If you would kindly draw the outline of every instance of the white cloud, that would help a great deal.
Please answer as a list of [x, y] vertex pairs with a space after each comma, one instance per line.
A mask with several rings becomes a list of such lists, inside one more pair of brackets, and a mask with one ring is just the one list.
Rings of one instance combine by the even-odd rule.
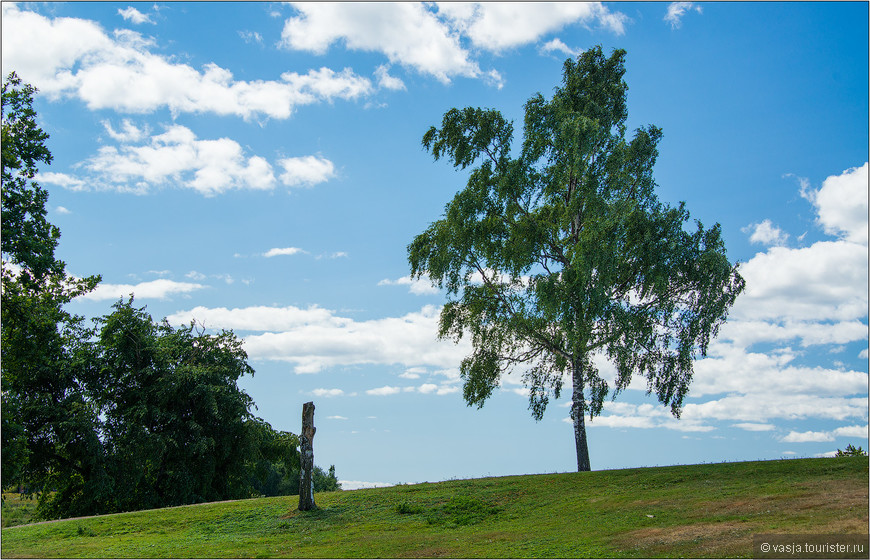
[[820, 190], [812, 191], [805, 187], [802, 191], [802, 195], [815, 205], [818, 213], [817, 221], [826, 233], [851, 242], [868, 246], [868, 165], [866, 161], [862, 166], [845, 170], [842, 174], [826, 178]]
[[59, 206], [55, 208], [55, 210], [58, 214], [67, 215], [72, 213], [72, 211], [63, 206]]
[[[587, 25], [594, 23], [617, 34], [623, 34], [626, 19], [624, 14], [611, 12], [600, 3], [440, 3], [436, 5], [421, 3], [295, 3], [296, 14], [285, 22], [281, 44], [286, 48], [324, 54], [334, 43], [342, 43], [346, 49], [381, 53], [393, 64], [399, 64], [448, 83], [457, 76], [482, 79], [499, 88], [504, 80], [496, 70], [483, 71], [463, 44], [466, 39], [476, 48], [498, 53], [506, 49], [533, 43], [546, 34], [576, 23]], [[399, 86], [399, 81], [389, 83]]]
[[731, 345], [723, 344], [716, 347], [716, 354], [696, 362], [691, 394], [696, 397], [727, 393], [752, 393], [778, 395], [801, 394], [828, 396], [866, 394], [867, 386], [867, 372], [828, 369], [818, 366], [801, 366], [789, 365], [794, 356], [786, 352], [753, 353]]
[[[679, 419], [673, 418], [669, 408], [659, 404], [651, 404], [647, 403], [638, 405], [622, 402], [606, 401], [602, 410], [602, 415], [586, 421], [588, 427], [633, 428], [663, 428], [686, 432], [704, 432], [713, 431], [715, 427], [705, 424], [706, 419], [698, 417], [692, 418], [684, 415]], [[571, 417], [562, 419], [566, 422], [573, 423]]]
[[378, 482], [343, 480], [338, 480], [343, 490], [352, 490], [374, 488], [389, 487], [394, 485], [392, 483]]
[[147, 192], [153, 188], [173, 184], [192, 189], [206, 196], [211, 196], [233, 189], [269, 190], [275, 186], [275, 178], [269, 163], [260, 156], [245, 157], [241, 145], [228, 138], [213, 140], [199, 140], [191, 130], [181, 125], [170, 125], [163, 134], [152, 136], [148, 144], [140, 145], [102, 146], [97, 154], [82, 165], [101, 180], [106, 187], [121, 191]]
[[438, 390], [438, 385], [430, 383], [426, 383], [419, 386], [418, 391], [421, 393], [426, 394], [434, 392]]
[[477, 64], [469, 60], [469, 54], [460, 46], [459, 39], [421, 3], [332, 3], [294, 3], [298, 15], [286, 20], [282, 35], [282, 45], [288, 48], [324, 54], [332, 43], [343, 41], [347, 49], [384, 53], [391, 63], [398, 63], [432, 75], [446, 84], [454, 76], [478, 77], [481, 73]]
[[409, 276], [405, 276], [395, 280], [384, 279], [378, 282], [379, 286], [397, 285], [402, 286], [409, 286], [410, 293], [417, 295], [430, 295], [439, 293], [439, 290], [437, 286], [433, 285], [427, 275], [417, 279], [413, 279]]
[[165, 108], [175, 113], [187, 112], [242, 116], [247, 119], [257, 117], [288, 118], [298, 106], [337, 99], [353, 100], [373, 92], [371, 81], [344, 68], [340, 73], [326, 67], [303, 74], [285, 71], [278, 80], [239, 81], [234, 79], [231, 72], [212, 63], [199, 70], [150, 52], [151, 41], [132, 31], [120, 30], [111, 37], [95, 22], [76, 18], [50, 18], [20, 8], [13, 3], [3, 3], [4, 32], [2, 38], [2, 66], [15, 68], [23, 80], [38, 87], [42, 93], [52, 97], [78, 97], [91, 109], [112, 109], [120, 112], [145, 113]]
[[188, 322], [193, 319], [215, 328], [262, 331], [244, 338], [245, 349], [252, 359], [284, 361], [294, 363], [296, 373], [314, 373], [328, 367], [362, 364], [399, 364], [409, 368], [434, 367], [451, 373], [471, 349], [466, 340], [456, 346], [451, 340], [437, 340], [439, 308], [425, 305], [419, 312], [409, 313], [403, 316], [360, 321], [338, 316], [335, 312], [314, 307], [304, 310], [293, 307], [279, 308], [259, 307], [235, 309], [199, 307], [169, 316], [169, 321], [175, 324]]
[[866, 424], [862, 426], [858, 425], [838, 427], [832, 433], [837, 437], [856, 437], [866, 439], [868, 438], [868, 425]]
[[672, 30], [681, 27], [682, 19], [687, 12], [694, 11], [699, 14], [702, 13], [702, 7], [692, 2], [673, 2], [668, 5], [667, 12], [663, 20], [671, 24]]
[[239, 31], [239, 36], [247, 43], [252, 43], [263, 44], [263, 39], [262, 35], [258, 32], [246, 30], [244, 31]]
[[319, 397], [333, 397], [342, 396], [345, 394], [343, 390], [336, 388], [329, 389], [321, 388], [317, 388], [312, 391], [312, 395]]
[[844, 344], [867, 339], [868, 329], [866, 324], [858, 320], [823, 322], [785, 320], [781, 321], [773, 320], [734, 320], [727, 323], [720, 329], [719, 340], [729, 340], [739, 347], [747, 347], [753, 344], [764, 342], [772, 342], [781, 343], [793, 341], [799, 341], [802, 347], [806, 347], [814, 345], [837, 344]]
[[265, 252], [262, 256], [267, 258], [271, 258], [277, 256], [289, 256], [302, 253], [303, 254], [308, 253], [302, 249], [294, 247], [288, 247], [286, 248], [272, 248]]
[[348, 418], [343, 416], [338, 415], [334, 415], [332, 416], [328, 416], [327, 419], [338, 420], [343, 420], [341, 421], [348, 420]]
[[309, 187], [327, 181], [335, 176], [335, 168], [333, 163], [329, 160], [320, 156], [310, 156], [286, 158], [279, 160], [278, 163], [285, 171], [279, 177], [280, 181], [287, 186], [304, 186]]
[[102, 121], [103, 125], [110, 137], [116, 141], [123, 143], [140, 142], [148, 135], [147, 129], [141, 129], [137, 127], [128, 119], [123, 119], [120, 132], [114, 129], [109, 121]]
[[586, 25], [596, 23], [617, 35], [624, 34], [625, 16], [619, 13], [611, 13], [602, 3], [586, 2], [542, 3], [482, 2], [478, 3], [438, 3], [438, 12], [445, 17], [453, 29], [468, 37], [476, 47], [495, 52], [535, 42], [542, 36], [561, 29], [570, 24], [579, 23]]
[[425, 374], [428, 371], [424, 368], [410, 368], [406, 370], [406, 371], [399, 375], [400, 378], [409, 379], [419, 379], [421, 376], [421, 374]]
[[184, 282], [178, 282], [166, 279], [159, 279], [133, 285], [129, 284], [115, 284], [101, 283], [90, 293], [80, 296], [81, 299], [96, 301], [115, 300], [128, 297], [132, 293], [138, 299], [156, 299], [165, 300], [174, 295], [182, 295], [206, 288], [203, 284]]
[[273, 331], [288, 331], [308, 326], [341, 328], [350, 324], [353, 320], [336, 317], [332, 311], [316, 306], [311, 306], [305, 309], [292, 306], [282, 307], [270, 307], [262, 306], [228, 309], [223, 307], [217, 308], [208, 308], [199, 306], [190, 310], [178, 312], [167, 317], [172, 324], [185, 324], [195, 319], [197, 322], [218, 328], [246, 331], [266, 332]]
[[79, 192], [87, 190], [90, 188], [89, 184], [82, 179], [64, 173], [50, 172], [40, 172], [35, 176], [35, 180], [40, 183], [54, 184], [74, 192]]
[[391, 386], [385, 386], [377, 388], [368, 390], [367, 389], [366, 394], [371, 395], [380, 396], [384, 396], [396, 394], [402, 392], [402, 388]]
[[750, 238], [751, 243], [758, 243], [770, 246], [780, 246], [785, 245], [789, 235], [773, 224], [769, 219], [765, 219], [761, 223], [753, 224], [741, 230], [745, 233], [752, 232]]
[[835, 441], [836, 438], [859, 438], [865, 440], [868, 438], [868, 424], [839, 427], [831, 431], [818, 431], [798, 432], [792, 431], [781, 439], [784, 442], [801, 443], [808, 442], [826, 442]]
[[742, 423], [737, 423], [732, 426], [738, 428], [748, 431], [772, 431], [776, 429], [775, 425], [767, 423], [757, 423], [746, 422]]
[[746, 291], [737, 299], [731, 316], [744, 320], [757, 319], [762, 320], [823, 321], [827, 320], [846, 321], [866, 317], [868, 304], [867, 294], [868, 268], [867, 246], [844, 240], [818, 242], [808, 247], [793, 249], [782, 247], [773, 247], [766, 252], [757, 254], [739, 269], [746, 281]]
[[[277, 183], [272, 166], [266, 159], [256, 155], [246, 155], [241, 145], [232, 139], [200, 140], [189, 128], [176, 124], [168, 125], [163, 133], [150, 137], [147, 142], [140, 144], [126, 143], [143, 139], [144, 132], [125, 119], [121, 132], [114, 130], [109, 123], [103, 123], [110, 136], [124, 143], [117, 146], [102, 146], [96, 155], [77, 165], [88, 172], [82, 178], [58, 173], [39, 174], [42, 181], [59, 185], [70, 190], [108, 190], [145, 194], [157, 188], [172, 186], [192, 189], [206, 196], [213, 196], [234, 189], [271, 190]], [[278, 160], [285, 171], [278, 179], [286, 186], [311, 186], [334, 177], [334, 165], [328, 160], [318, 155]]]
[[406, 86], [402, 80], [389, 74], [389, 67], [386, 65], [379, 65], [374, 72], [378, 80], [378, 87], [391, 90], [406, 90]]
[[795, 443], [818, 442], [825, 442], [834, 441], [834, 437], [828, 432], [815, 432], [811, 431], [799, 433], [799, 432], [792, 431], [780, 440], [784, 442]]
[[132, 6], [129, 6], [124, 9], [119, 9], [117, 13], [122, 16], [126, 20], [134, 24], [150, 23], [154, 23], [150, 16], [142, 13]]
[[539, 49], [540, 54], [548, 54], [556, 52], [572, 57], [577, 57], [583, 52], [582, 49], [573, 49], [567, 46], [564, 42], [557, 38], [555, 38], [543, 44]]

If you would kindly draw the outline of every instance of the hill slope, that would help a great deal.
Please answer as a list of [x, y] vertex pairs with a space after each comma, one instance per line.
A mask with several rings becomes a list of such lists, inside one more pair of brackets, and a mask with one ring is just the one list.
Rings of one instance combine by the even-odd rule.
[[265, 498], [155, 510], [2, 529], [3, 557], [572, 557], [751, 557], [753, 533], [867, 533], [868, 524], [868, 458], [837, 458], [716, 464], [461, 480], [317, 494], [318, 511], [306, 513], [295, 512], [297, 497]]

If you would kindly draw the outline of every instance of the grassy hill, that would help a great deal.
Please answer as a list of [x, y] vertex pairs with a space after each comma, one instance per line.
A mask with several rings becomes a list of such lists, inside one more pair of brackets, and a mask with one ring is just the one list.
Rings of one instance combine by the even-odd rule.
[[296, 511], [297, 497], [266, 498], [172, 508], [6, 528], [2, 529], [2, 557], [251, 557], [673, 557], [752, 557], [752, 534], [868, 533], [868, 461], [867, 457], [730, 463], [461, 480], [317, 494], [318, 511], [303, 513]]

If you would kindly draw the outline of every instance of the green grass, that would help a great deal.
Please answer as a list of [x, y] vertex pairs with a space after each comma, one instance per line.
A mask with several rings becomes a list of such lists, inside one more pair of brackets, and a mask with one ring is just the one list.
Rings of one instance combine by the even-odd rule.
[[34, 518], [37, 503], [35, 499], [26, 499], [20, 494], [11, 492], [9, 493], [4, 492], [2, 495], [2, 513], [0, 513], [0, 518], [2, 518], [2, 527], [14, 526], [31, 522]]
[[297, 497], [267, 498], [172, 508], [2, 529], [2, 557], [222, 557], [578, 557], [751, 557], [753, 533], [866, 533], [868, 525], [868, 458], [837, 458], [716, 464], [461, 480], [317, 494], [318, 510], [303, 513], [296, 511]]

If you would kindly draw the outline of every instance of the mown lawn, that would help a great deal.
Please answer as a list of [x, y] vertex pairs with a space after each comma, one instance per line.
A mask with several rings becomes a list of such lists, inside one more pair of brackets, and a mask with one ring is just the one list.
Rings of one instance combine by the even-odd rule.
[[296, 511], [297, 497], [266, 498], [147, 511], [2, 529], [3, 557], [495, 557], [752, 557], [752, 534], [763, 533], [798, 534], [867, 534], [868, 525], [868, 461], [867, 457], [733, 463], [475, 479], [317, 494], [318, 511], [304, 513]]

